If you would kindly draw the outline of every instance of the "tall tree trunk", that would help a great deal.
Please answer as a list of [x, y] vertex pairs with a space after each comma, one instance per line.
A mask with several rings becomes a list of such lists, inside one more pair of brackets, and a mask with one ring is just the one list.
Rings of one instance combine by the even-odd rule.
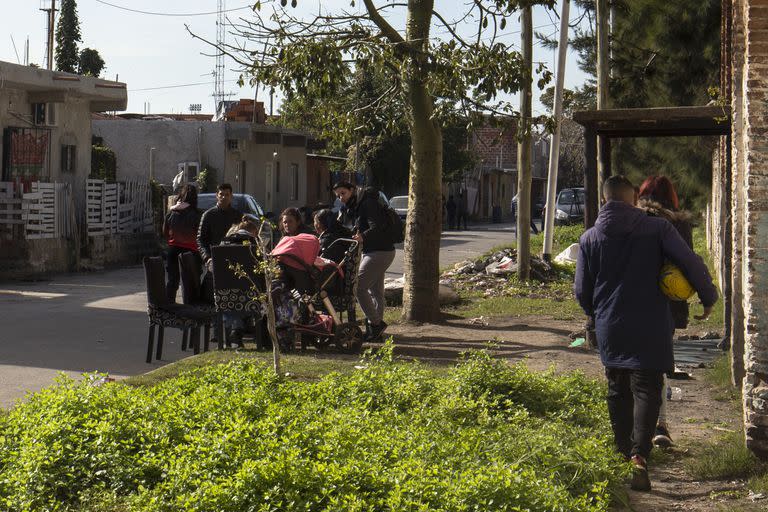
[[523, 7], [521, 23], [522, 33], [521, 38], [524, 63], [523, 75], [525, 80], [520, 95], [520, 111], [521, 119], [520, 128], [523, 132], [518, 134], [518, 156], [517, 160], [518, 172], [517, 231], [517, 242], [518, 276], [520, 280], [527, 281], [530, 277], [530, 241], [532, 172], [531, 165], [531, 128], [532, 70], [532, 7]]
[[403, 315], [406, 320], [430, 322], [435, 321], [439, 314], [438, 288], [440, 239], [442, 224], [441, 180], [442, 170], [442, 135], [440, 125], [433, 119], [434, 101], [427, 88], [428, 64], [426, 59], [434, 0], [409, 0], [406, 38], [410, 53], [405, 68], [412, 144], [410, 162], [409, 195], [409, 212], [406, 225], [406, 236], [404, 252], [404, 272]]

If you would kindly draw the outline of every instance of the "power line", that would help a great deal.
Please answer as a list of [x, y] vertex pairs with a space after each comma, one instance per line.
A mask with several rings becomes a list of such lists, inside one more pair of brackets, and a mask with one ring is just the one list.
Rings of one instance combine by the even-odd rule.
[[[122, 10], [141, 14], [158, 16], [181, 17], [186, 17], [210, 15], [218, 14], [218, 11], [191, 13], [173, 13], [153, 12], [133, 9], [118, 5], [102, 0], [95, 0], [96, 2]], [[252, 9], [252, 5], [240, 7], [227, 10], [223, 12], [232, 12], [247, 9]]]
[[[130, 89], [131, 92], [148, 91], [158, 90], [179, 88], [215, 84], [211, 81], [206, 82], [202, 82], [183, 84], [145, 88], [135, 89]], [[236, 82], [239, 80], [226, 80], [223, 82]]]

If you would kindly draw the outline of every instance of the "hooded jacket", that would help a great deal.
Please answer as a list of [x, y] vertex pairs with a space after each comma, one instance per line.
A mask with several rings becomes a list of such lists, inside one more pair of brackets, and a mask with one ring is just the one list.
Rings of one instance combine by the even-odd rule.
[[[692, 228], [692, 217], [690, 213], [686, 211], [677, 211], [666, 207], [648, 197], [641, 197], [638, 202], [638, 207], [645, 211], [648, 215], [663, 218], [670, 222], [675, 228], [689, 247], [693, 249]], [[676, 330], [677, 329], [684, 329], [688, 326], [689, 316], [689, 304], [685, 301], [670, 301], [670, 306]]]
[[163, 233], [167, 240], [169, 246], [174, 246], [196, 252], [198, 251], [197, 236], [198, 227], [200, 220], [200, 215], [197, 210], [188, 203], [184, 202], [180, 202], [173, 205], [164, 220], [163, 227]]
[[391, 223], [388, 217], [385, 205], [381, 204], [378, 191], [372, 187], [367, 187], [349, 200], [348, 204], [340, 210], [338, 220], [341, 225], [360, 233], [363, 238], [363, 253], [369, 253], [379, 251], [391, 251], [395, 250], [393, 239], [390, 229]]
[[667, 220], [647, 215], [645, 211], [620, 201], [610, 201], [601, 209], [594, 227], [586, 231], [581, 238], [574, 288], [577, 299], [587, 315], [593, 316], [602, 363], [605, 367], [660, 371], [671, 371], [674, 367], [672, 340], [674, 325], [668, 300], [658, 285], [661, 266], [668, 259], [679, 267], [696, 291], [704, 306], [711, 306], [717, 301], [717, 291], [703, 261], [687, 245], [681, 236]]

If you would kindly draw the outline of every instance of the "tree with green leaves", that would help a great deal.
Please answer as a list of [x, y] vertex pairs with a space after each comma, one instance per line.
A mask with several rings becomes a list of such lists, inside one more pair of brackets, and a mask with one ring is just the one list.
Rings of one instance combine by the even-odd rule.
[[56, 69], [63, 72], [76, 73], [79, 65], [78, 42], [82, 41], [77, 10], [76, 0], [62, 0], [61, 11], [57, 25], [55, 37], [56, 42], [55, 55]]
[[[388, 83], [385, 92], [370, 99], [367, 105], [323, 112], [338, 130], [352, 135], [359, 129], [357, 112], [368, 111], [367, 119], [379, 119], [386, 124], [394, 124], [405, 118], [411, 138], [409, 176], [410, 213], [407, 220], [404, 256], [405, 283], [402, 315], [406, 320], [435, 321], [439, 314], [438, 300], [439, 257], [442, 216], [443, 127], [452, 118], [462, 114], [470, 123], [481, 121], [485, 112], [513, 122], [519, 118], [513, 105], [501, 96], [519, 91], [524, 81], [532, 79], [532, 72], [523, 70], [521, 54], [499, 36], [520, 5], [545, 4], [551, 8], [555, 0], [473, 0], [467, 3], [466, 12], [456, 19], [450, 19], [435, 10], [434, 0], [383, 1], [363, 0], [359, 10], [351, 1], [353, 11], [338, 9], [331, 12], [320, 7], [317, 14], [302, 18], [287, 8], [287, 0], [281, 0], [281, 5], [265, 15], [260, 1], [255, 3], [253, 17], [234, 24], [230, 30], [239, 36], [239, 43], [215, 47], [245, 67], [247, 79], [282, 89], [287, 95], [296, 94], [315, 98], [321, 110], [325, 102], [344, 101], [344, 77], [350, 66], [369, 66], [385, 74]], [[431, 31], [434, 23], [443, 33], [438, 39]], [[393, 20], [405, 20], [399, 28]], [[392, 109], [393, 102], [402, 106]]]
[[99, 77], [105, 65], [104, 61], [97, 50], [89, 48], [85, 48], [79, 53], [78, 74], [95, 77]]
[[[703, 0], [699, 2], [671, 2], [667, 0], [612, 0], [615, 12], [611, 42], [611, 78], [609, 82], [609, 103], [612, 108], [630, 108], [701, 105], [709, 101], [708, 88], [719, 83], [720, 20], [721, 6], [718, 0]], [[712, 139], [693, 137], [682, 138], [620, 139], [613, 144], [614, 167], [637, 182], [652, 174], [665, 174], [673, 180], [686, 207], [698, 207], [707, 200], [711, 175]], [[596, 45], [594, 0], [574, 0], [581, 14], [571, 25], [574, 34], [568, 43], [579, 54], [579, 67], [591, 77], [582, 87], [565, 92], [565, 111], [595, 109]], [[546, 46], [555, 47], [558, 42], [539, 36]]]

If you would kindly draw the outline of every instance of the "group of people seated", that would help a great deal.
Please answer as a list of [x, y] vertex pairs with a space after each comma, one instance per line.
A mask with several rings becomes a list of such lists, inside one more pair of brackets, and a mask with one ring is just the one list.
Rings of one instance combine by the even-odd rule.
[[[179, 286], [180, 276], [178, 257], [181, 253], [189, 251], [199, 255], [203, 286], [213, 301], [213, 282], [212, 247], [221, 244], [247, 245], [254, 244], [259, 236], [262, 221], [241, 213], [232, 206], [232, 187], [228, 184], [219, 185], [216, 192], [217, 204], [200, 215], [197, 208], [197, 190], [192, 184], [183, 185], [175, 204], [170, 209], [164, 220], [163, 233], [168, 243], [166, 270], [168, 300], [175, 301]], [[337, 264], [343, 260], [349, 244], [334, 243], [337, 239], [351, 239], [352, 233], [338, 222], [335, 213], [329, 209], [321, 209], [313, 215], [313, 228], [305, 224], [302, 213], [298, 208], [287, 208], [279, 215], [278, 224], [283, 238], [292, 237], [302, 238], [310, 242], [309, 264], [313, 263], [316, 258]], [[296, 310], [289, 303], [291, 290], [298, 288], [306, 292], [309, 284], [297, 282], [297, 276], [302, 274], [290, 270], [291, 265], [280, 264], [283, 270], [273, 284], [276, 316], [278, 327], [286, 327], [296, 316]], [[247, 315], [224, 312], [224, 328], [228, 329], [228, 339], [233, 346], [241, 346], [247, 318]], [[279, 243], [272, 252], [278, 251]]]

